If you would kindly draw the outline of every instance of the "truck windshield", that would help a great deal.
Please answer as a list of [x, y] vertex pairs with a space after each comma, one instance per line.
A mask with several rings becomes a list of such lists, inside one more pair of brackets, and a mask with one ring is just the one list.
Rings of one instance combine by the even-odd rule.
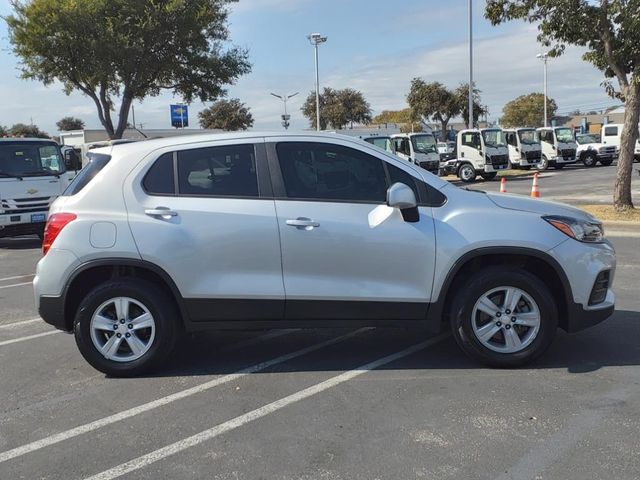
[[483, 130], [482, 133], [485, 145], [489, 147], [495, 148], [500, 147], [504, 147], [507, 145], [503, 131], [498, 129], [493, 130]]
[[565, 143], [569, 142], [569, 143], [574, 141], [573, 131], [569, 128], [558, 128], [556, 129], [555, 130], [556, 138], [558, 142], [565, 142]]
[[539, 139], [537, 133], [534, 129], [526, 130], [519, 130], [518, 135], [521, 143], [526, 145], [530, 145], [539, 143]]
[[431, 153], [437, 153], [437, 146], [435, 136], [430, 134], [424, 134], [420, 135], [411, 135], [411, 141], [415, 151], [426, 154]]
[[65, 172], [64, 163], [58, 145], [52, 142], [4, 141], [0, 143], [0, 177], [50, 176], [51, 175], [58, 175]]

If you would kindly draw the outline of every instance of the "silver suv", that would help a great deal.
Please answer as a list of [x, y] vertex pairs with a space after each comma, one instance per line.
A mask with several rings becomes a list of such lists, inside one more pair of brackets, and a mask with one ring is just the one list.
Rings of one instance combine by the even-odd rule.
[[332, 134], [267, 134], [247, 133], [159, 139], [92, 150], [89, 162], [51, 209], [33, 288], [41, 317], [57, 328], [74, 333], [80, 352], [96, 369], [114, 376], [138, 375], [158, 366], [169, 354], [180, 333], [209, 329], [265, 329], [286, 327], [383, 326], [421, 326], [427, 335], [451, 326], [456, 341], [473, 359], [497, 367], [519, 366], [539, 356], [552, 341], [558, 327], [572, 333], [607, 319], [615, 309], [612, 288], [616, 256], [597, 219], [573, 207], [511, 195], [496, 195], [461, 189], [364, 141]]

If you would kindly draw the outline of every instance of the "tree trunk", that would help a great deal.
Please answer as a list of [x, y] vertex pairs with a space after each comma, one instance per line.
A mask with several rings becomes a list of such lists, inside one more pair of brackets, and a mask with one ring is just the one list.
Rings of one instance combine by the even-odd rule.
[[449, 119], [443, 119], [441, 120], [442, 136], [442, 141], [447, 141], [447, 129], [449, 121]]
[[631, 189], [631, 178], [635, 147], [638, 136], [638, 125], [640, 118], [640, 85], [633, 84], [628, 87], [624, 93], [625, 97], [625, 111], [624, 124], [621, 137], [620, 151], [617, 168], [617, 174], [614, 187], [614, 194], [613, 203], [615, 210], [622, 211], [633, 208]]
[[122, 100], [121, 107], [120, 105], [118, 124], [113, 137], [110, 138], [114, 139], [121, 139], [126, 128], [128, 122], [128, 118], [131, 106], [133, 100], [128, 92], [125, 91]]

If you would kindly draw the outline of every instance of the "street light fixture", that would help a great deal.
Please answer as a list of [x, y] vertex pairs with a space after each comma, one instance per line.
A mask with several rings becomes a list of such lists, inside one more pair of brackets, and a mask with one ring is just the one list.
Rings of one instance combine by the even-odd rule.
[[316, 99], [316, 127], [317, 131], [320, 131], [320, 116], [319, 93], [319, 83], [318, 60], [318, 45], [327, 41], [327, 37], [322, 35], [318, 33], [313, 33], [307, 36], [307, 37], [310, 42], [314, 47], [315, 51], [315, 65], [316, 83], [315, 87]]
[[283, 101], [284, 105], [284, 115], [281, 116], [282, 120], [282, 126], [287, 130], [290, 125], [289, 120], [290, 116], [287, 112], [287, 101], [291, 98], [299, 94], [299, 92], [295, 92], [294, 94], [288, 95], [279, 95], [271, 92], [271, 95]]
[[548, 127], [547, 103], [547, 64], [549, 56], [548, 52], [543, 53], [536, 54], [536, 58], [541, 59], [544, 64], [544, 127]]

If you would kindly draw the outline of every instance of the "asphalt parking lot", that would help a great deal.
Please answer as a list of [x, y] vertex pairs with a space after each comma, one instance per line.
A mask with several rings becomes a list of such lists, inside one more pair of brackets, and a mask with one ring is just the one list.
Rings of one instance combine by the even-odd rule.
[[[617, 311], [609, 321], [573, 336], [560, 332], [549, 352], [531, 366], [515, 370], [495, 370], [477, 366], [463, 355], [449, 335], [425, 339], [410, 331], [369, 329], [207, 333], [182, 343], [169, 365], [157, 375], [135, 379], [111, 379], [92, 369], [79, 355], [72, 336], [55, 331], [36, 318], [30, 284], [40, 253], [38, 239], [25, 237], [0, 241], [0, 479], [152, 479], [163, 478], [252, 479], [402, 479], [406, 478], [541, 479], [636, 479], [640, 470], [640, 263], [640, 231], [618, 227], [608, 231], [618, 253], [618, 269], [614, 286], [617, 296]], [[598, 196], [612, 183], [613, 168], [544, 173], [542, 192], [563, 186], [574, 198]], [[508, 181], [511, 190], [525, 189], [525, 181]], [[484, 182], [493, 189], [499, 182]]]

